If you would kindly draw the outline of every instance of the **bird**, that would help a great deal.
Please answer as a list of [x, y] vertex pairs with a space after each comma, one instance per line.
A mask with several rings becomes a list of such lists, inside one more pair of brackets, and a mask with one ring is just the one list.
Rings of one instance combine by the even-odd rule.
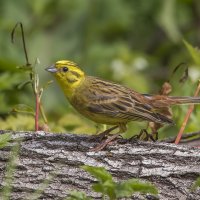
[[183, 97], [160, 95], [143, 94], [125, 86], [93, 76], [88, 76], [75, 62], [68, 60], [59, 60], [49, 67], [46, 68], [47, 71], [52, 73], [61, 87], [70, 104], [81, 114], [87, 118], [99, 124], [103, 124], [112, 125], [112, 127], [104, 131], [99, 135], [109, 135], [114, 130], [118, 128], [118, 132], [98, 145], [94, 150], [96, 151], [101, 150], [117, 137], [127, 130], [127, 123], [134, 121], [142, 121], [153, 122], [165, 125], [174, 125], [174, 121], [161, 112], [174, 105], [185, 104], [200, 104], [200, 97], [183, 96]]

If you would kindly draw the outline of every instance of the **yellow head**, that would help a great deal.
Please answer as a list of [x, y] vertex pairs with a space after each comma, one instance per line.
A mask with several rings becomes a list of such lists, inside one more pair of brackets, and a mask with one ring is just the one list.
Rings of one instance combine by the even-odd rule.
[[72, 96], [75, 89], [80, 86], [80, 85], [85, 78], [85, 75], [83, 71], [78, 67], [76, 63], [66, 60], [60, 60], [62, 61], [58, 61], [53, 65], [45, 69], [49, 72], [53, 73], [55, 77], [61, 86], [65, 93], [65, 95], [69, 98]]

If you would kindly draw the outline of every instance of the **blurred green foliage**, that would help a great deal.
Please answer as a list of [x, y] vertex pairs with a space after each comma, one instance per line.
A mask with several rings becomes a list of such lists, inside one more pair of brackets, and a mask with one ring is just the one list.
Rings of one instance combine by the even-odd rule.
[[92, 190], [96, 192], [101, 193], [102, 197], [102, 199], [106, 199], [107, 196], [110, 200], [113, 200], [120, 199], [126, 197], [130, 197], [135, 193], [139, 193], [146, 194], [148, 193], [156, 195], [158, 192], [157, 188], [155, 186], [148, 182], [143, 182], [138, 179], [129, 179], [125, 181], [121, 182], [116, 182], [114, 181], [112, 176], [105, 168], [101, 167], [97, 167], [85, 165], [81, 167], [88, 172], [97, 179], [97, 182], [92, 185]]
[[0, 135], [0, 149], [4, 147], [8, 144], [11, 139], [11, 134], [10, 133], [7, 133]]
[[200, 188], [200, 177], [198, 178], [197, 179], [193, 184], [191, 188], [192, 191], [195, 191], [199, 186]]
[[[14, 179], [14, 175], [16, 168], [17, 161], [19, 158], [20, 143], [20, 139], [18, 139], [14, 142], [17, 142], [11, 147], [11, 151], [8, 162], [7, 163], [4, 177], [3, 182], [3, 187], [1, 187], [0, 191], [0, 195], [2, 200], [10, 200], [11, 198], [12, 188], [12, 184]], [[11, 138], [11, 133], [10, 135], [10, 140]], [[7, 139], [9, 138], [8, 136]]]
[[[200, 29], [199, 25], [200, 17], [200, 1], [194, 0], [153, 0], [149, 1], [143, 0], [84, 0], [59, 0], [27, 1], [21, 0], [15, 1], [9, 0], [5, 1], [0, 0], [0, 53], [0, 128], [17, 130], [28, 129], [34, 129], [34, 120], [32, 115], [26, 114], [15, 114], [11, 113], [16, 104], [26, 104], [34, 109], [35, 103], [30, 84], [19, 89], [19, 85], [30, 78], [26, 73], [15, 67], [25, 65], [25, 61], [19, 30], [16, 36], [14, 46], [10, 41], [10, 34], [16, 22], [21, 21], [24, 26], [29, 56], [32, 63], [38, 58], [41, 62], [35, 67], [40, 77], [40, 83], [44, 84], [49, 80], [53, 78], [43, 69], [56, 61], [62, 59], [68, 59], [77, 62], [88, 74], [115, 81], [133, 88], [137, 91], [145, 93], [157, 93], [163, 82], [170, 79], [173, 69], [184, 61], [189, 67], [189, 78], [184, 84], [174, 81], [173, 90], [173, 95], [193, 95], [200, 74], [199, 65], [189, 54], [182, 40], [188, 41], [193, 46], [199, 46], [200, 40]], [[95, 124], [85, 119], [74, 111], [69, 105], [57, 84], [53, 84], [45, 90], [42, 99], [43, 105], [50, 123], [50, 128], [54, 131], [68, 131], [80, 133], [95, 133]], [[176, 127], [166, 127], [161, 131], [163, 136], [167, 133], [175, 134], [181, 125], [187, 107], [182, 106], [173, 108]], [[200, 113], [197, 108], [192, 117], [186, 131], [193, 131], [198, 129], [198, 120]], [[131, 123], [127, 137], [145, 127], [145, 123]]]

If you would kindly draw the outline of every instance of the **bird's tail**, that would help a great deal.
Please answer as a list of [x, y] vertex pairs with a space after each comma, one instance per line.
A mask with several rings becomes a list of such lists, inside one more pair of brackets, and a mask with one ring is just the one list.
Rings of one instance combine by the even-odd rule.
[[169, 100], [171, 103], [171, 105], [182, 104], [200, 104], [200, 97], [189, 97], [185, 96], [187, 97], [182, 97], [168, 96]]

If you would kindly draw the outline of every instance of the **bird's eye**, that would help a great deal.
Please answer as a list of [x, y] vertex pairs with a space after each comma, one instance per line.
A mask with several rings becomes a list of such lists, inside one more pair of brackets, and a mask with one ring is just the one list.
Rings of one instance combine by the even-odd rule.
[[63, 72], [67, 72], [68, 70], [68, 68], [66, 67], [64, 67], [62, 68]]

